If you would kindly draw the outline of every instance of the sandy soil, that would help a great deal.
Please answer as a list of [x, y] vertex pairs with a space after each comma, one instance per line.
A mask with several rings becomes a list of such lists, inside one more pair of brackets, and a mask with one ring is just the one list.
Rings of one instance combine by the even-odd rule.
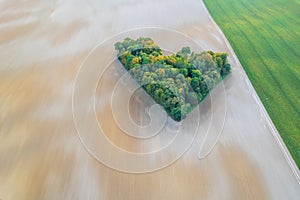
[[[226, 199], [230, 200], [251, 199], [297, 199], [300, 195], [299, 170], [295, 169], [291, 160], [267, 116], [231, 48], [208, 14], [200, 0], [170, 0], [92, 1], [71, 0], [43, 2], [34, 0], [30, 1], [13, 1], [3, 0], [0, 5], [0, 200], [37, 199], [179, 199]], [[227, 51], [231, 53], [232, 74], [224, 81], [224, 89], [221, 84], [213, 91], [212, 97], [205, 100], [199, 107], [201, 113], [200, 127], [195, 141], [186, 153], [174, 163], [156, 172], [136, 174], [125, 173], [112, 169], [101, 163], [88, 152], [80, 140], [75, 128], [72, 111], [72, 92], [80, 65], [90, 51], [98, 44], [114, 34], [140, 27], [161, 27], [177, 30], [192, 38], [200, 47], [217, 51]], [[132, 137], [119, 128], [110, 108], [111, 89], [124, 73], [119, 63], [113, 62], [105, 72], [96, 89], [96, 115], [106, 135], [115, 146], [130, 152], [143, 153], [155, 150], [167, 144], [173, 137], [168, 128], [151, 138], [150, 142]], [[122, 119], [130, 116], [135, 123], [142, 126], [164, 122], [167, 117], [156, 108], [153, 112], [161, 113], [151, 121], [147, 110], [154, 104], [143, 91], [137, 90], [130, 96], [130, 88], [134, 89], [134, 85], [121, 84], [116, 97], [115, 105], [119, 105], [119, 110], [128, 109], [127, 117], [125, 111], [119, 115]], [[171, 151], [163, 157], [155, 157], [142, 163], [119, 162], [120, 168], [144, 164], [157, 166], [173, 156]], [[83, 92], [78, 110], [86, 111], [91, 106]], [[147, 129], [136, 129], [132, 134], [148, 137], [152, 132]], [[93, 145], [101, 153], [105, 147], [98, 144], [95, 137]], [[170, 35], [158, 35], [159, 42], [168, 41]], [[192, 136], [189, 129], [185, 129], [185, 139], [189, 140]], [[185, 120], [181, 125], [194, 126], [191, 121]], [[220, 135], [219, 126], [225, 118], [225, 124]], [[184, 40], [177, 41], [173, 45], [174, 50]], [[218, 137], [220, 137], [213, 151], [209, 151]], [[109, 156], [113, 162], [116, 157], [112, 151]], [[116, 55], [112, 50], [107, 50], [107, 54]], [[172, 151], [180, 149], [184, 141]], [[86, 120], [82, 124], [90, 125], [90, 121]], [[85, 83], [92, 77], [88, 76]], [[129, 104], [123, 103], [127, 99]]]

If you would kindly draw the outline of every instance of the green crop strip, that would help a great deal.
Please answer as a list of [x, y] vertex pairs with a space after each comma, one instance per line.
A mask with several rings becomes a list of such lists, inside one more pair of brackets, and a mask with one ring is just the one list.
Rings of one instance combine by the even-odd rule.
[[300, 14], [299, 10], [300, 6], [300, 2], [296, 0], [271, 0], [267, 1], [255, 0], [250, 1], [246, 0], [203, 0], [212, 16], [224, 33], [231, 44], [252, 83], [275, 125], [282, 137], [299, 168], [300, 165], [300, 72], [299, 61], [300, 57]]

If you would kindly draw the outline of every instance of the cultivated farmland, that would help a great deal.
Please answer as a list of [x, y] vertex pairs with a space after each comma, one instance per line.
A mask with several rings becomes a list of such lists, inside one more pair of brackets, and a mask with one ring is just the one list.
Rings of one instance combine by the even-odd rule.
[[[297, 200], [300, 195], [300, 174], [268, 116], [231, 46], [210, 16], [201, 0], [101, 0], [27, 1], [2, 0], [0, 4], [0, 199], [6, 200], [33, 199], [49, 200], [54, 199], [149, 200], [174, 200], [191, 199], [226, 200], [281, 199]], [[216, 52], [228, 52], [227, 58], [232, 70], [186, 118], [178, 122], [171, 119], [162, 108], [137, 83], [117, 59], [117, 52], [114, 48], [115, 43], [128, 37], [135, 39], [141, 37], [152, 38], [160, 47], [165, 55], [173, 54], [187, 45], [192, 52], [200, 53], [205, 50]]]
[[255, 0], [251, 1], [243, 0], [205, 0], [208, 9], [224, 33], [231, 44], [261, 100], [266, 108], [271, 118], [299, 167], [300, 163], [300, 125], [299, 121], [300, 113], [300, 69], [299, 65], [300, 57], [300, 13], [299, 11], [300, 5], [299, 1], [293, 0], [275, 0], [267, 1]]

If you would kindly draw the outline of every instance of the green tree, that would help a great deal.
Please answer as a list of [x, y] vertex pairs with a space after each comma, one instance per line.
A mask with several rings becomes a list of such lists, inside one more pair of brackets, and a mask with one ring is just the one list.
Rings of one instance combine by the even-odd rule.
[[189, 92], [186, 97], [186, 101], [192, 105], [193, 105], [193, 106], [198, 104], [198, 100], [197, 93], [193, 92]]
[[179, 72], [182, 74], [186, 77], [188, 76], [188, 69], [186, 68], [183, 68], [179, 69]]
[[200, 70], [195, 69], [197, 70], [192, 70], [191, 77], [194, 78], [198, 78], [199, 79], [202, 75], [202, 73], [200, 71]]
[[197, 92], [198, 87], [199, 89], [200, 83], [199, 78], [195, 77], [194, 76], [191, 80], [191, 87]]

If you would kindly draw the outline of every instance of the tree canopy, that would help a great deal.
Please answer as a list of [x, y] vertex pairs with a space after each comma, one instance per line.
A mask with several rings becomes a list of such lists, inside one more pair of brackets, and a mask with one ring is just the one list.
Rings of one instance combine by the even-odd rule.
[[164, 107], [169, 116], [176, 121], [180, 121], [200, 103], [216, 85], [230, 73], [231, 69], [227, 59], [229, 53], [223, 53], [208, 51], [204, 51], [200, 53], [191, 52], [190, 47], [184, 47], [175, 54], [169, 55], [163, 55], [162, 51], [158, 45], [150, 38], [141, 37], [135, 40], [130, 38], [126, 38], [121, 42], [115, 43], [115, 48], [118, 52], [117, 56], [119, 60], [130, 74], [157, 103]]

